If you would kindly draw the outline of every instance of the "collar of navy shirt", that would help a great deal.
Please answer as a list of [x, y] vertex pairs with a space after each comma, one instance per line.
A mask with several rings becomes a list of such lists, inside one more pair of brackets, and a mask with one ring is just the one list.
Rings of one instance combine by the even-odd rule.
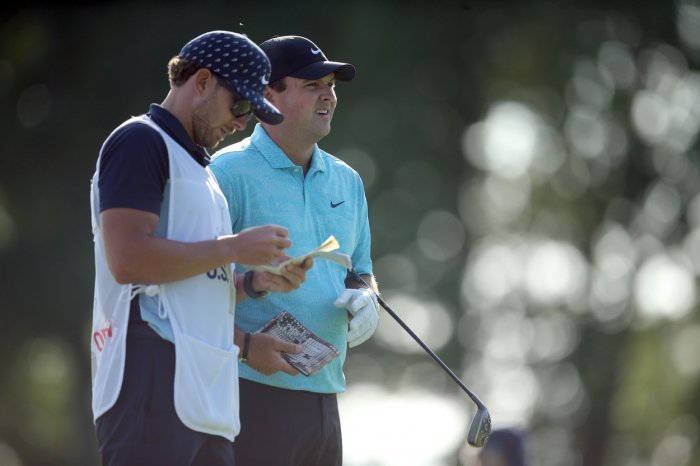
[[147, 116], [160, 127], [177, 142], [202, 166], [207, 166], [211, 161], [210, 157], [205, 148], [197, 146], [192, 140], [179, 120], [170, 112], [157, 104], [154, 103], [149, 106], [149, 110]]

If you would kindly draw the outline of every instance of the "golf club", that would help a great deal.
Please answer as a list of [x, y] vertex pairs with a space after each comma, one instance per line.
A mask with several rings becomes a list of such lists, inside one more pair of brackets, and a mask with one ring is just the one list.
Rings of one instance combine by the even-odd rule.
[[379, 303], [398, 323], [440, 366], [462, 389], [471, 399], [477, 405], [477, 411], [473, 419], [468, 433], [467, 440], [469, 444], [475, 447], [483, 447], [486, 443], [491, 432], [491, 419], [487, 408], [475, 394], [470, 390], [466, 386], [454, 373], [398, 316], [383, 300], [354, 270], [348, 269], [348, 274], [352, 276], [358, 283], [362, 283], [370, 289], [376, 297]]

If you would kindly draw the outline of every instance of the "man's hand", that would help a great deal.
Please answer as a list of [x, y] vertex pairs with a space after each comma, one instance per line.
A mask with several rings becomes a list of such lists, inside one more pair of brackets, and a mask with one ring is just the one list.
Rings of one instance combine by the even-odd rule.
[[[282, 270], [282, 275], [278, 275], [268, 272], [263, 272], [255, 271], [252, 284], [255, 291], [281, 292], [285, 293], [298, 289], [306, 279], [306, 273], [313, 265], [313, 259], [308, 258], [300, 265], [289, 264]], [[287, 257], [282, 257], [281, 262], [289, 258]]]
[[345, 289], [338, 297], [334, 303], [335, 307], [345, 307], [352, 316], [349, 326], [349, 330], [346, 338], [350, 347], [354, 347], [369, 339], [376, 329], [379, 323], [378, 308], [378, 303], [374, 293], [366, 289]]
[[291, 246], [291, 242], [288, 238], [288, 230], [282, 226], [272, 225], [264, 225], [245, 229], [236, 234], [220, 237], [219, 240], [225, 242], [226, 246], [230, 248], [229, 255], [232, 259], [231, 262], [253, 265], [260, 265], [269, 263], [278, 258], [285, 256], [285, 250]]
[[281, 357], [281, 353], [290, 353], [294, 354], [298, 353], [301, 349], [298, 345], [290, 342], [286, 342], [266, 333], [254, 333], [251, 335], [247, 359], [247, 364], [252, 368], [265, 375], [271, 375], [277, 372], [281, 371], [290, 375], [296, 375], [300, 372]]

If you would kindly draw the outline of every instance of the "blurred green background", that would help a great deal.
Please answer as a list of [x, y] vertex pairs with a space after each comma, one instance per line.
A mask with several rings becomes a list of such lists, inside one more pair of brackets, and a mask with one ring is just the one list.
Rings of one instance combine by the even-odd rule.
[[[89, 183], [102, 141], [117, 125], [167, 94], [166, 62], [190, 39], [213, 28], [242, 32], [258, 43], [278, 33], [311, 37], [331, 59], [352, 62], [359, 72], [355, 82], [338, 84], [339, 103], [331, 134], [320, 145], [352, 164], [364, 178], [370, 207], [375, 271], [386, 300], [489, 406], [495, 427], [516, 427], [525, 430], [532, 464], [546, 466], [700, 466], [700, 324], [697, 281], [700, 270], [700, 169], [697, 138], [700, 125], [700, 3], [693, 1], [477, 1], [219, 2], [31, 4], [4, 8], [0, 16], [0, 319], [0, 464], [4, 466], [95, 465], [97, 460], [90, 408], [89, 337], [94, 269], [88, 203]], [[373, 340], [351, 351], [347, 364], [348, 391], [340, 397], [347, 466], [473, 465], [475, 450], [463, 444], [474, 409], [470, 401], [386, 314]], [[233, 142], [249, 134], [250, 128], [224, 142]]]

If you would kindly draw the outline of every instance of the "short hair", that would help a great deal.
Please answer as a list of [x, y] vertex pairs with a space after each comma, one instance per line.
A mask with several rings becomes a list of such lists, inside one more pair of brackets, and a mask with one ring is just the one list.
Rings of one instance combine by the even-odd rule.
[[203, 66], [192, 61], [175, 56], [168, 62], [168, 77], [171, 87], [178, 87], [182, 85]]
[[277, 80], [270, 83], [269, 82], [269, 87], [270, 87], [277, 92], [281, 92], [285, 90], [286, 90], [286, 83], [284, 77], [282, 78]]

